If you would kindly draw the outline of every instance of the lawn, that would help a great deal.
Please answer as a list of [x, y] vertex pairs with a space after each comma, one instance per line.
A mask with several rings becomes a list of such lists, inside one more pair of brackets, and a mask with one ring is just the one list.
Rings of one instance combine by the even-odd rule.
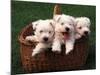
[[[30, 23], [30, 22], [40, 19], [45, 19], [52, 18], [53, 13], [53, 9], [55, 4], [46, 3], [32, 2], [28, 2], [16, 1], [12, 1], [11, 4], [11, 32], [12, 36], [11, 34], [12, 39], [11, 41], [12, 47], [11, 45], [12, 52], [11, 54], [12, 58], [11, 62], [12, 62], [11, 66], [12, 70], [12, 73], [13, 75], [17, 73], [25, 73], [22, 69], [21, 65], [20, 56], [20, 46], [18, 40], [18, 35], [22, 29], [24, 27]], [[95, 12], [96, 8], [96, 6], [90, 6], [78, 5], [62, 4], [61, 5], [61, 6], [63, 13], [77, 17], [80, 16], [85, 16], [90, 18], [91, 22], [91, 28], [90, 43], [89, 55], [85, 66], [86, 69], [95, 69], [95, 48], [96, 32], [96, 19], [95, 15], [96, 16]]]

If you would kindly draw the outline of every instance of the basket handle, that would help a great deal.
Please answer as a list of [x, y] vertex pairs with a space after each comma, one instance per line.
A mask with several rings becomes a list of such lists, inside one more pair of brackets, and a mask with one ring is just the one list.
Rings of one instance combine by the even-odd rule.
[[59, 14], [57, 15], [62, 14], [61, 9], [59, 4], [57, 4], [54, 6], [53, 16], [53, 18], [55, 14], [56, 15]]

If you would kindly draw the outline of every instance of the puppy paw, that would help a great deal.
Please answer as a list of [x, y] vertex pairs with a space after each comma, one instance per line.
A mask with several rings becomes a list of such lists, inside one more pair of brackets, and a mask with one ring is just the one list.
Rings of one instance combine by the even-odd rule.
[[32, 52], [32, 56], [33, 58], [36, 54], [37, 53]]
[[36, 52], [32, 52], [32, 57], [34, 57], [37, 53]]
[[55, 52], [60, 53], [61, 51], [62, 50], [54, 49], [51, 51]]
[[81, 37], [81, 35], [76, 34], [75, 37], [75, 39], [80, 39]]
[[32, 53], [33, 58], [36, 54], [38, 54], [39, 53], [35, 48]]
[[28, 41], [30, 40], [31, 41], [34, 39], [30, 36], [28, 36], [24, 39]]
[[70, 52], [73, 50], [73, 46], [69, 46], [71, 47], [67, 47], [66, 52], [66, 54], [70, 54], [68, 53]]
[[60, 53], [61, 51], [61, 49], [56, 47], [53, 47], [52, 50], [53, 52], [57, 52]]

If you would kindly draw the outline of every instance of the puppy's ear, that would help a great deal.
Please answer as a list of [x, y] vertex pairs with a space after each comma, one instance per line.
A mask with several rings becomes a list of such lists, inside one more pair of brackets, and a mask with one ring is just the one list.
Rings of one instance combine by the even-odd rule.
[[72, 16], [70, 16], [70, 21], [71, 19], [72, 25], [76, 26], [74, 25], [76, 25], [75, 18]]
[[37, 20], [39, 21], [32, 22], [32, 26], [34, 31], [36, 30], [36, 28], [41, 20]]
[[50, 23], [50, 24], [54, 29], [55, 27], [55, 21], [51, 20]]
[[78, 21], [79, 23], [80, 18], [76, 18], [75, 21], [75, 25], [77, 25]]
[[85, 17], [86, 21], [87, 21], [89, 26], [90, 26], [91, 23], [89, 18], [87, 17]]
[[61, 15], [54, 15], [53, 19], [55, 22], [59, 22], [61, 18]]

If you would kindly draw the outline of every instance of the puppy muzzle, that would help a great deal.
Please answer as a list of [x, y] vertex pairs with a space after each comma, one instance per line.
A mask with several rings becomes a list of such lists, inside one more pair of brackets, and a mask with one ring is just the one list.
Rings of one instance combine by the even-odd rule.
[[43, 39], [46, 43], [48, 41], [48, 37], [44, 37]]
[[71, 29], [67, 27], [65, 28], [66, 32], [69, 32], [70, 30]]

